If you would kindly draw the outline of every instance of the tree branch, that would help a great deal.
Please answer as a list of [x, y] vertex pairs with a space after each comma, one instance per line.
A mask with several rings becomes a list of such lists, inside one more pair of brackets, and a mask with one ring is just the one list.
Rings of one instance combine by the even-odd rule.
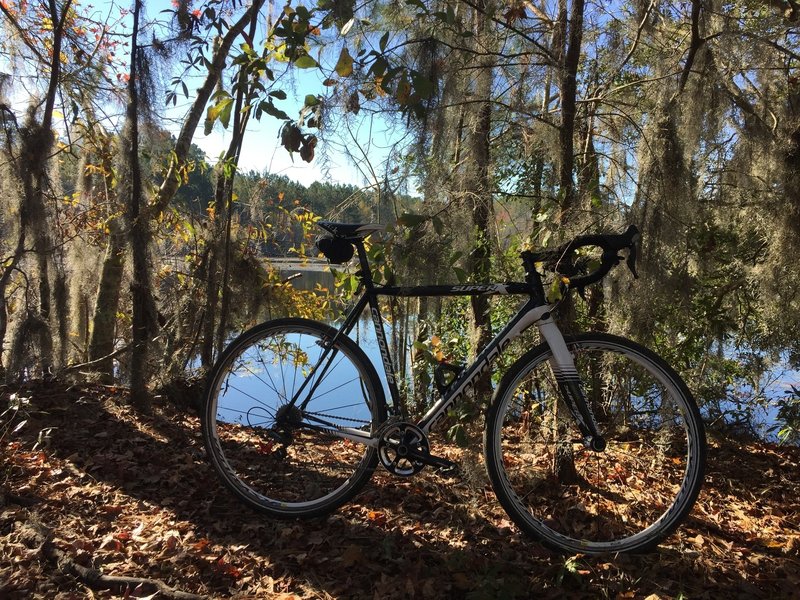
[[519, 29], [507, 22], [502, 21], [494, 16], [488, 13], [486, 9], [469, 0], [461, 0], [467, 5], [474, 9], [476, 11], [483, 14], [496, 24], [515, 33], [532, 44], [550, 60], [554, 60], [551, 51], [536, 40]]
[[0, 2], [0, 10], [18, 32], [23, 42], [36, 56], [41, 62], [46, 63], [47, 61], [43, 54], [39, 50], [28, 38], [25, 29], [24, 30], [11, 12], [7, 9], [4, 3]]
[[638, 46], [641, 39], [641, 35], [649, 17], [656, 4], [656, 0], [652, 0], [649, 4], [641, 21], [638, 26], [636, 36], [628, 52], [623, 60], [617, 68], [617, 73], [621, 73], [623, 69], [633, 55]]
[[177, 600], [203, 600], [207, 597], [177, 590], [158, 580], [144, 578], [104, 575], [101, 570], [85, 567], [77, 563], [64, 552], [55, 547], [51, 540], [51, 535], [38, 521], [32, 520], [23, 528], [20, 536], [30, 546], [38, 546], [43, 557], [56, 566], [59, 571], [77, 578], [90, 587], [99, 590], [111, 590], [119, 594], [126, 594], [135, 589], [144, 593], [159, 594], [165, 598]]
[[257, 16], [265, 0], [254, 0], [253, 4], [236, 23], [231, 26], [221, 41], [211, 60], [207, 77], [201, 86], [178, 135], [171, 160], [163, 181], [153, 201], [147, 208], [143, 216], [154, 217], [165, 209], [178, 189], [180, 181], [177, 175], [178, 170], [185, 164], [192, 140], [206, 105], [214, 90], [221, 75], [224, 65], [234, 41], [242, 33], [249, 22]]
[[702, 0], [692, 0], [691, 23], [691, 38], [689, 50], [682, 74], [679, 82], [678, 89], [673, 99], [683, 92], [694, 62], [697, 53], [706, 40], [700, 36], [699, 29], [699, 24], [700, 14], [702, 7]]

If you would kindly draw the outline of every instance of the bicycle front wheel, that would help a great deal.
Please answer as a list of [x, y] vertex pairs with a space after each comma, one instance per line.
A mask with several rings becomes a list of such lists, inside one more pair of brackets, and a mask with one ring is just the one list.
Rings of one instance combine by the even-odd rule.
[[376, 372], [362, 350], [346, 335], [332, 343], [338, 331], [326, 325], [303, 319], [280, 319], [258, 325], [239, 336], [224, 352], [211, 372], [204, 402], [203, 429], [205, 444], [213, 465], [227, 487], [239, 498], [252, 507], [276, 517], [310, 517], [330, 512], [354, 496], [370, 478], [378, 462], [376, 449], [341, 437], [340, 432], [347, 430], [371, 434], [385, 418], [385, 401], [381, 384]]
[[589, 334], [565, 339], [576, 365], [584, 393], [608, 446], [600, 453], [585, 447], [580, 432], [563, 401], [550, 364], [553, 355], [545, 343], [533, 349], [515, 363], [499, 385], [487, 418], [485, 441], [487, 470], [499, 502], [521, 530], [553, 549], [564, 552], [594, 554], [621, 552], [642, 552], [653, 548], [677, 527], [690, 511], [702, 485], [706, 450], [703, 423], [691, 393], [677, 374], [654, 353], [629, 340], [605, 334]]

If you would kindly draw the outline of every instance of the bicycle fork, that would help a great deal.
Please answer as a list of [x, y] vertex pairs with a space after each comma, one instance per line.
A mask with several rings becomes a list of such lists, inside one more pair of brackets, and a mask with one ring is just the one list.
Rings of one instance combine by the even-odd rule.
[[585, 396], [574, 361], [561, 332], [550, 315], [545, 318], [536, 323], [552, 352], [551, 365], [560, 392], [583, 437], [583, 445], [597, 452], [602, 452], [606, 446], [606, 441], [599, 431], [598, 425], [591, 408]]

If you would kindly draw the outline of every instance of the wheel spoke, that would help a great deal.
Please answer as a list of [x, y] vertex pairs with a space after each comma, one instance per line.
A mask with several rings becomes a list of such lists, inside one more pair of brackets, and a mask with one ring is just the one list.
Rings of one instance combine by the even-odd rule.
[[286, 319], [258, 326], [233, 342], [213, 372], [204, 414], [204, 433], [213, 465], [238, 497], [267, 512], [288, 516], [318, 513], [333, 509], [354, 494], [369, 478], [377, 460], [375, 448], [350, 442], [321, 429], [303, 426], [303, 412], [289, 405], [289, 400], [302, 388], [311, 406], [334, 422], [374, 425], [381, 416], [383, 405], [379, 380], [359, 347], [346, 336], [339, 340], [323, 361], [318, 350], [324, 340], [331, 340], [335, 335], [329, 327], [300, 319]]
[[[683, 382], [655, 356], [633, 343], [603, 334], [594, 337], [584, 336], [568, 343], [589, 405], [608, 444], [604, 451], [594, 452], [571, 442], [572, 418], [563, 416], [558, 387], [550, 368], [550, 351], [545, 345], [537, 348], [513, 365], [487, 419], [487, 461], [492, 484], [513, 520], [526, 532], [557, 548], [572, 552], [599, 553], [609, 551], [648, 549], [678, 525], [677, 517], [667, 522], [662, 518], [674, 503], [680, 504], [670, 515], [685, 515], [697, 496], [704, 457], [704, 438], [688, 439], [702, 430], [697, 409]], [[691, 486], [685, 493], [677, 493], [683, 486]], [[686, 427], [687, 421], [695, 421], [694, 427]]]

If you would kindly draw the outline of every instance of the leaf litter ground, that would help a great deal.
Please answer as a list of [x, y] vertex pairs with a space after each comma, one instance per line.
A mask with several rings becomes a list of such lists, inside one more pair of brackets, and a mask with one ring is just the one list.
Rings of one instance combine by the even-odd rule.
[[498, 506], [482, 472], [478, 457], [450, 448], [436, 450], [462, 460], [462, 474], [455, 479], [427, 471], [408, 479], [394, 478], [380, 470], [359, 497], [329, 517], [306, 521], [277, 521], [264, 518], [238, 503], [218, 482], [204, 455], [197, 416], [166, 397], [158, 398], [152, 416], [138, 416], [126, 405], [127, 393], [123, 388], [35, 383], [21, 387], [0, 389], [0, 411], [11, 405], [0, 420], [0, 598], [56, 598], [167, 597], [142, 585], [105, 589], [68, 565], [100, 570], [89, 573], [162, 581], [173, 589], [213, 598], [424, 598], [706, 598], [793, 598], [800, 587], [800, 449], [711, 438], [707, 483], [688, 521], [654, 553], [639, 556], [595, 557], [555, 555], [518, 533]]

